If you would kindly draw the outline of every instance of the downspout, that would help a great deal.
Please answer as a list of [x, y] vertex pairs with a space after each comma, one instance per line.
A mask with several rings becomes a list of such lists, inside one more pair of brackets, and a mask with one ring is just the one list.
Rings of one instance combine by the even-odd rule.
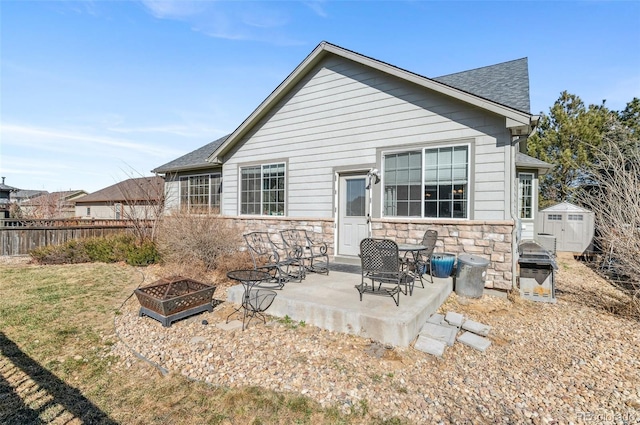
[[512, 246], [511, 250], [512, 254], [511, 262], [512, 278], [512, 289], [517, 289], [516, 281], [517, 261], [518, 243], [517, 245], [518, 229], [520, 225], [517, 208], [518, 202], [518, 193], [516, 181], [517, 176], [516, 163], [516, 153], [519, 148], [518, 143], [511, 145], [510, 159], [511, 163], [510, 169], [513, 170], [514, 175], [512, 175], [510, 180], [511, 202], [511, 218], [514, 223], [512, 230], [512, 240], [511, 244]]
[[517, 289], [517, 274], [516, 274], [518, 262], [518, 238], [521, 225], [520, 221], [518, 208], [519, 196], [518, 187], [516, 163], [516, 155], [519, 150], [519, 144], [522, 138], [526, 139], [534, 130], [539, 123], [540, 119], [540, 115], [531, 115], [530, 120], [528, 133], [526, 136], [518, 135], [511, 135], [512, 139], [510, 157], [511, 165], [510, 169], [515, 173], [510, 180], [510, 187], [512, 200], [511, 205], [511, 217], [514, 223], [512, 231], [512, 262], [511, 266], [512, 270], [512, 289]]

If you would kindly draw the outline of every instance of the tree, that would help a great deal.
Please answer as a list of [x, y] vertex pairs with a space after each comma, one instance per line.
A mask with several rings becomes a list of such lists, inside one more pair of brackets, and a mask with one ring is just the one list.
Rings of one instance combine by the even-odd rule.
[[528, 154], [556, 166], [540, 180], [540, 206], [545, 207], [571, 198], [574, 191], [584, 176], [586, 166], [592, 162], [595, 148], [599, 146], [607, 119], [611, 112], [603, 105], [591, 105], [587, 108], [578, 96], [563, 91], [558, 99], [550, 109], [549, 115], [542, 114], [541, 119], [536, 131], [527, 142]]
[[612, 114], [609, 119], [601, 143], [594, 150], [593, 162], [585, 168], [587, 184], [576, 192], [576, 198], [579, 203], [594, 212], [597, 229], [597, 242], [602, 250], [609, 267], [614, 267], [616, 273], [627, 276], [626, 282], [618, 286], [629, 296], [629, 305], [634, 313], [640, 317], [640, 251], [640, 135], [616, 114]]
[[637, 137], [640, 136], [640, 98], [634, 98], [631, 102], [627, 103], [627, 104], [624, 110], [619, 112], [618, 116], [622, 124], [629, 129], [630, 132]]

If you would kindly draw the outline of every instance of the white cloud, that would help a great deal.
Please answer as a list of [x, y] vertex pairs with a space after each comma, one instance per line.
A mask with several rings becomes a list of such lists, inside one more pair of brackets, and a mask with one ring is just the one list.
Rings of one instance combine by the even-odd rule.
[[182, 19], [196, 15], [206, 8], [208, 2], [200, 1], [178, 0], [141, 0], [141, 2], [149, 11], [154, 17], [161, 19]]
[[329, 16], [326, 12], [323, 7], [325, 2], [324, 0], [312, 0], [308, 1], [302, 2], [318, 16], [323, 18], [327, 18]]
[[[292, 20], [291, 6], [298, 7], [298, 2], [266, 2], [256, 1], [252, 2], [238, 1], [189, 1], [141, 0], [141, 4], [148, 10], [151, 15], [159, 19], [169, 19], [184, 22], [191, 26], [193, 31], [199, 32], [211, 37], [233, 40], [252, 40], [266, 42], [279, 45], [299, 45], [304, 43], [287, 35], [285, 30]], [[312, 2], [306, 5], [318, 16], [323, 16], [323, 12], [319, 4]]]
[[163, 158], [169, 155], [180, 155], [179, 151], [170, 149], [150, 143], [141, 143], [123, 139], [59, 129], [41, 128], [9, 124], [1, 124], [0, 129], [4, 145], [14, 145], [23, 148], [27, 146], [41, 150], [64, 153], [87, 154], [95, 155], [100, 148], [107, 148], [117, 157], [132, 151], [143, 154]]

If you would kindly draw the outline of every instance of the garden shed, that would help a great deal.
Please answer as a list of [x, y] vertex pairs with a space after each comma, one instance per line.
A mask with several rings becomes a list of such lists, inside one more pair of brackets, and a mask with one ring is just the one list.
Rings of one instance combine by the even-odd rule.
[[555, 236], [556, 242], [556, 251], [565, 252], [570, 252], [582, 254], [593, 249], [594, 227], [594, 214], [593, 212], [568, 202], [562, 202], [541, 211], [543, 234]]

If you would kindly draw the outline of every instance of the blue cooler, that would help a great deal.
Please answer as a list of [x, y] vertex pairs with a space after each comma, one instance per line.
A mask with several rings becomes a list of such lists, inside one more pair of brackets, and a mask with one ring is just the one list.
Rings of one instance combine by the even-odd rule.
[[432, 276], [439, 278], [447, 278], [451, 276], [456, 259], [456, 255], [451, 253], [435, 253], [431, 255], [431, 268]]

